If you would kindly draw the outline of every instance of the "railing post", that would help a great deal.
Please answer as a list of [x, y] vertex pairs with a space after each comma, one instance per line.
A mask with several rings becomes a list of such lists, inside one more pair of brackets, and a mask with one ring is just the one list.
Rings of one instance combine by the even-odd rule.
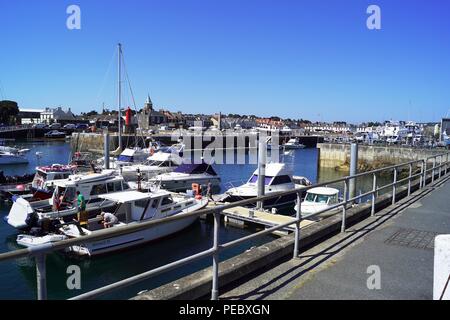
[[395, 204], [396, 202], [396, 192], [397, 176], [397, 168], [394, 168], [393, 186], [392, 193], [392, 204]]
[[40, 300], [47, 300], [47, 294], [46, 273], [46, 254], [44, 253], [40, 253], [35, 256], [36, 269], [37, 289], [37, 299]]
[[448, 165], [449, 157], [449, 153], [447, 153], [446, 156], [445, 171], [445, 175], [447, 175]]
[[411, 185], [412, 169], [412, 163], [410, 163], [409, 166], [409, 171], [408, 186], [408, 191], [407, 195], [410, 196], [411, 190]]
[[423, 183], [423, 187], [427, 186], [426, 185], [427, 173], [428, 168], [427, 170], [427, 160], [429, 159], [425, 159], [424, 162], [424, 174]]
[[424, 165], [424, 161], [422, 161], [421, 164], [420, 178], [419, 183], [419, 188], [422, 189], [423, 187], [423, 183], [424, 179], [423, 181]]
[[300, 230], [301, 212], [301, 191], [297, 191], [297, 204], [296, 213], [295, 232], [294, 250], [293, 257], [294, 259], [298, 257], [299, 251]]
[[213, 216], [214, 214], [214, 230], [213, 247], [214, 251], [213, 255], [212, 278], [212, 283], [211, 300], [218, 300], [218, 285], [219, 263], [219, 239], [220, 217], [220, 211], [214, 211]]
[[345, 179], [344, 182], [344, 188], [343, 203], [344, 201], [342, 212], [342, 213], [341, 232], [345, 232], [346, 224], [346, 210], [348, 195], [348, 179]]
[[432, 184], [434, 181], [435, 173], [436, 161], [436, 157], [434, 157], [433, 160], [432, 175], [431, 180]]
[[439, 158], [440, 159], [439, 162], [439, 172], [438, 176], [439, 180], [441, 178], [442, 164], [442, 155], [440, 155]]
[[377, 189], [377, 177], [375, 172], [373, 175], [373, 183], [372, 198], [371, 215], [372, 216], [374, 216], [375, 212], [376, 197]]

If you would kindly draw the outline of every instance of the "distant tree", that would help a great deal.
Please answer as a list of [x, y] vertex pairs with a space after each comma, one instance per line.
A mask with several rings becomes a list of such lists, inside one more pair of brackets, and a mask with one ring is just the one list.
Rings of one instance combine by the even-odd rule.
[[4, 101], [0, 101], [0, 123], [9, 124], [15, 124], [16, 122], [16, 116], [18, 115], [19, 111], [18, 105], [16, 101], [2, 100]]
[[91, 111], [87, 113], [84, 114], [89, 117], [90, 116], [98, 115], [98, 112], [94, 110]]

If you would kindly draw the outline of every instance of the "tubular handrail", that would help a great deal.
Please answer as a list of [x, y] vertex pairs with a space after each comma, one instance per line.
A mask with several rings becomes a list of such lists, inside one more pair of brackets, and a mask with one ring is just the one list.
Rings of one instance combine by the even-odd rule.
[[[299, 234], [301, 220], [342, 207], [342, 231], [345, 231], [346, 210], [348, 204], [367, 196], [372, 195], [372, 205], [374, 209], [374, 201], [379, 191], [393, 186], [393, 203], [395, 203], [396, 186], [408, 180], [408, 196], [411, 188], [411, 180], [420, 176], [420, 189], [426, 185], [427, 173], [431, 171], [433, 180], [439, 170], [438, 180], [441, 176], [443, 167], [445, 167], [445, 176], [449, 165], [448, 156], [450, 152], [436, 155], [422, 160], [416, 160], [343, 177], [337, 179], [298, 189], [280, 192], [235, 202], [184, 214], [180, 216], [169, 217], [153, 221], [143, 222], [139, 224], [126, 226], [121, 228], [112, 228], [98, 231], [94, 234], [87, 235], [79, 238], [69, 239], [54, 243], [4, 253], [0, 254], [0, 262], [28, 256], [36, 256], [36, 266], [38, 270], [38, 298], [46, 299], [46, 285], [42, 284], [41, 273], [45, 271], [45, 257], [47, 253], [90, 241], [94, 241], [132, 233], [175, 221], [214, 213], [214, 247], [193, 255], [103, 287], [91, 291], [72, 298], [73, 299], [92, 298], [109, 292], [117, 288], [133, 284], [158, 274], [211, 255], [213, 256], [213, 282], [212, 299], [217, 298], [218, 266], [218, 252], [254, 238], [280, 230], [290, 225], [296, 225], [296, 236]], [[297, 194], [299, 212], [295, 218], [288, 222], [274, 226], [262, 231], [222, 244], [218, 244], [218, 221], [219, 214], [227, 215], [223, 211], [228, 209], [278, 197], [293, 194]], [[314, 213], [301, 216], [301, 194], [313, 188], [334, 184], [344, 182], [344, 196], [342, 201]], [[374, 178], [374, 189], [348, 199], [348, 182], [353, 179], [371, 174]], [[376, 174], [380, 172], [394, 170], [394, 182], [383, 186], [376, 186]], [[405, 178], [397, 180], [397, 169], [406, 166], [410, 168], [409, 175]], [[413, 164], [422, 164], [420, 173], [412, 174], [412, 168]], [[429, 159], [434, 159], [432, 168], [428, 168], [426, 165]], [[299, 236], [295, 240], [295, 248], [298, 248]], [[440, 164], [436, 166], [436, 160], [440, 156]], [[443, 156], [447, 156], [447, 160], [443, 161]]]

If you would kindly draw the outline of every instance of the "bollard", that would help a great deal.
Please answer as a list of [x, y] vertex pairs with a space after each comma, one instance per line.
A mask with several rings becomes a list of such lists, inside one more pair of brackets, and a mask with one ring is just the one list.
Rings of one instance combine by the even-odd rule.
[[40, 253], [35, 256], [36, 269], [37, 287], [37, 299], [40, 300], [47, 300], [47, 294], [46, 273], [46, 254], [44, 253]]
[[213, 246], [214, 252], [213, 256], [212, 277], [212, 283], [211, 300], [218, 300], [218, 284], [219, 262], [219, 238], [220, 216], [220, 211], [214, 211], [213, 216], [214, 214], [214, 231]]
[[375, 172], [373, 175], [373, 186], [372, 195], [371, 212], [371, 216], [374, 216], [375, 212], [376, 197], [377, 189], [377, 177]]
[[293, 258], [297, 258], [299, 253], [299, 247], [300, 231], [301, 211], [301, 191], [297, 192], [297, 206], [296, 215], [295, 232], [295, 236], [294, 249]]
[[[350, 171], [348, 175], [353, 176], [357, 174], [358, 160], [358, 144], [354, 143], [351, 144], [350, 166]], [[349, 198], [354, 198], [356, 195], [356, 178], [354, 178], [349, 181]]]
[[392, 193], [392, 204], [395, 204], [396, 202], [396, 191], [397, 175], [397, 168], [394, 168], [393, 186]]
[[341, 232], [345, 232], [345, 227], [346, 229], [345, 223], [346, 225], [346, 210], [348, 195], [348, 179], [345, 179], [344, 182], [344, 196], [343, 203], [344, 201], [342, 213]]

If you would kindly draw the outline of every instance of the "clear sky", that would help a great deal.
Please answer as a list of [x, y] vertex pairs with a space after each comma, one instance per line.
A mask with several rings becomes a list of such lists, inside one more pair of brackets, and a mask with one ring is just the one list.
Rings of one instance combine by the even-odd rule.
[[[395, 119], [423, 121], [437, 121], [450, 110], [450, 0], [310, 0], [177, 0], [121, 1], [107, 0], [34, 0], [0, 0], [0, 98], [18, 101], [20, 106], [30, 108], [57, 106], [70, 107], [77, 113], [94, 109], [100, 112], [102, 102], [111, 107], [116, 107], [116, 44], [121, 41], [132, 87], [139, 109], [149, 93], [156, 107], [189, 113], [235, 113], [310, 119], [316, 121], [359, 121]], [[73, 3], [81, 7], [81, 30], [68, 30], [66, 26], [66, 8]], [[381, 30], [370, 30], [366, 28], [367, 8], [371, 3], [381, 7]], [[131, 104], [130, 94], [125, 92], [124, 105]]]

